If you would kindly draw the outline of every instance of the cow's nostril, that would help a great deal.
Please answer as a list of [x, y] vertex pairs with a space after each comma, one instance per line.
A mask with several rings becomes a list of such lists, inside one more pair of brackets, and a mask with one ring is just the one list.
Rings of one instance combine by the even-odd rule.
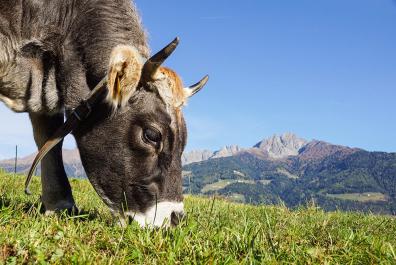
[[177, 212], [173, 211], [171, 214], [171, 223], [173, 226], [177, 226], [185, 217], [184, 213], [182, 212]]

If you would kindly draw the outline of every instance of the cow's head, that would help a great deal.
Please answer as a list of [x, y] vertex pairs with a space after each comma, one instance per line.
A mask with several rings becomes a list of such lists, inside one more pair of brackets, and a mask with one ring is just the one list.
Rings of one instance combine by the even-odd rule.
[[107, 205], [114, 211], [131, 216], [142, 225], [149, 224], [159, 226], [165, 224], [177, 224], [183, 212], [182, 177], [181, 156], [186, 143], [186, 127], [181, 108], [186, 103], [187, 99], [200, 90], [208, 80], [207, 76], [194, 86], [185, 88], [177, 74], [171, 70], [160, 66], [178, 45], [178, 38], [151, 58], [144, 62], [137, 51], [132, 46], [121, 46], [115, 47], [111, 55], [108, 76], [107, 95], [103, 102], [94, 106], [91, 115], [74, 131], [84, 167], [92, 184]]

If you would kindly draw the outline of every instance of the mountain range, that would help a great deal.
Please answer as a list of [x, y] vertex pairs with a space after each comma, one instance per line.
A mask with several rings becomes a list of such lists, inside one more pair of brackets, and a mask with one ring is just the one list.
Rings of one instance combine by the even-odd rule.
[[[295, 207], [312, 202], [327, 210], [356, 210], [390, 214], [396, 214], [396, 153], [369, 152], [362, 149], [336, 145], [317, 140], [308, 141], [291, 133], [286, 133], [281, 135], [275, 135], [261, 141], [249, 148], [244, 148], [237, 145], [230, 145], [216, 151], [206, 150], [197, 150], [186, 152], [182, 155], [184, 186], [185, 193], [212, 195], [218, 195], [234, 201], [256, 204], [284, 204], [290, 207]], [[64, 150], [63, 154], [65, 167], [67, 174], [73, 177], [86, 177], [79, 158], [78, 150]], [[27, 173], [35, 154], [18, 160], [17, 171]], [[14, 171], [14, 159], [0, 161], [0, 166], [9, 171]]]
[[298, 155], [298, 151], [305, 145], [309, 142], [304, 139], [300, 138], [292, 133], [286, 133], [282, 135], [274, 135], [267, 139], [262, 140], [251, 148], [243, 148], [236, 145], [225, 146], [221, 149], [217, 151], [201, 150], [196, 150], [184, 153], [182, 157], [182, 162], [184, 166], [191, 163], [203, 161], [211, 159], [228, 157], [237, 155], [243, 153], [249, 153], [263, 159], [281, 159], [289, 156]]
[[396, 214], [396, 153], [374, 152], [369, 152], [362, 149], [336, 145], [317, 140], [307, 141], [292, 134], [288, 133], [281, 135], [277, 135], [259, 142], [251, 148], [242, 149], [238, 152], [221, 158], [213, 158], [185, 165], [184, 170], [184, 186], [187, 193], [212, 195], [216, 194], [237, 201], [258, 204], [284, 204], [289, 207], [298, 207], [313, 202], [326, 210], [356, 210], [387, 214]]

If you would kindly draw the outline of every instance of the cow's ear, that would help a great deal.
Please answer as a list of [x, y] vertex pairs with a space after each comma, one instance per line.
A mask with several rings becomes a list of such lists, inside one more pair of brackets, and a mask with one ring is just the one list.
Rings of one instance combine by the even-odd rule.
[[108, 75], [108, 94], [106, 100], [110, 106], [114, 109], [125, 106], [130, 98], [134, 93], [140, 81], [142, 69], [143, 66], [141, 57], [137, 50], [134, 47], [125, 45], [119, 45], [114, 48], [111, 54]]

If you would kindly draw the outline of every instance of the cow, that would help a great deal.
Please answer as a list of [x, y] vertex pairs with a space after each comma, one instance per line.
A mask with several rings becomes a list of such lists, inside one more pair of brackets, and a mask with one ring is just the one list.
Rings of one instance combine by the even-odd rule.
[[[35, 142], [42, 155], [36, 162], [41, 161], [42, 202], [47, 214], [62, 211], [75, 212], [77, 209], [70, 185], [63, 166], [61, 149], [63, 136], [71, 131], [76, 141], [84, 168], [92, 186], [114, 215], [123, 218], [130, 216], [142, 226], [172, 226], [178, 224], [184, 213], [182, 187], [181, 155], [186, 144], [187, 132], [182, 110], [188, 99], [202, 88], [208, 80], [207, 76], [191, 87], [184, 87], [180, 78], [174, 71], [162, 65], [179, 44], [178, 38], [151, 57], [146, 35], [134, 3], [129, 0], [1, 0], [0, 5], [0, 100], [14, 112], [28, 112], [32, 125]], [[61, 136], [52, 136], [60, 131]]]

